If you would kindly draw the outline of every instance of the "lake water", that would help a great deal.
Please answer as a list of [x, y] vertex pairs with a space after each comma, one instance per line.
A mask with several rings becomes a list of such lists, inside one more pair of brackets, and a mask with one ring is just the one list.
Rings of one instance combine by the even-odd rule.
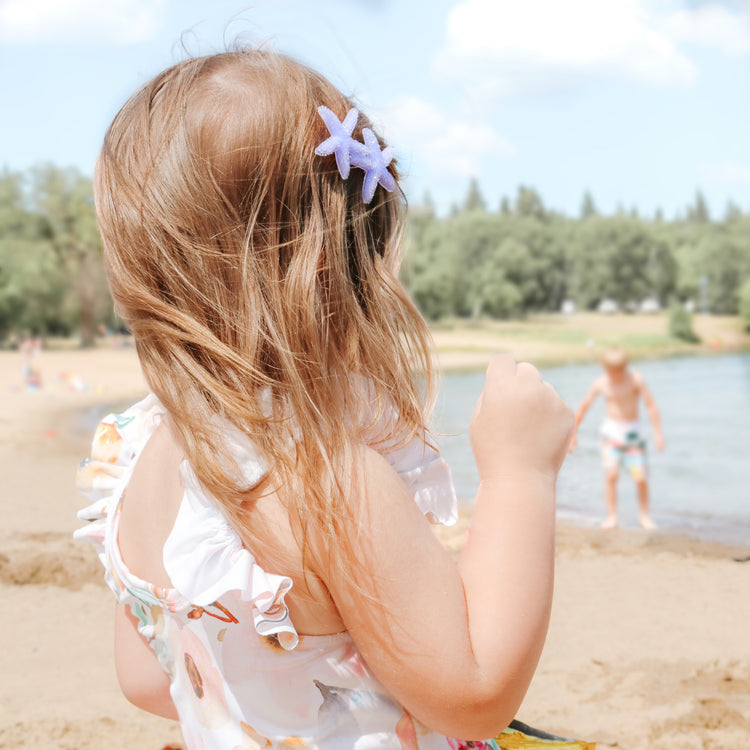
[[[738, 544], [750, 544], [750, 354], [721, 356], [677, 358], [635, 363], [634, 368], [643, 374], [660, 410], [667, 448], [658, 454], [649, 440], [652, 516], [664, 533], [681, 533]], [[443, 375], [434, 421], [441, 450], [450, 465], [461, 504], [470, 508], [478, 482], [468, 435], [468, 422], [484, 382], [484, 373]], [[567, 457], [558, 481], [558, 517], [586, 525], [596, 526], [604, 519], [603, 477], [600, 463], [598, 429], [604, 414], [604, 403], [600, 398], [587, 414], [579, 431], [579, 446]], [[575, 408], [601, 370], [597, 364], [546, 368], [541, 372], [563, 398]], [[637, 501], [633, 481], [622, 471], [619, 486], [619, 518], [622, 527], [637, 527]], [[80, 414], [75, 431], [88, 438], [101, 417], [113, 408], [100, 407]], [[642, 418], [647, 435], [651, 437], [651, 425], [643, 409]]]
[[[634, 368], [642, 373], [659, 407], [666, 444], [665, 452], [658, 454], [649, 440], [652, 516], [665, 533], [683, 533], [735, 543], [750, 544], [750, 355], [729, 355], [695, 358], [691, 357], [634, 363]], [[456, 374], [443, 376], [434, 422], [442, 452], [451, 467], [461, 503], [471, 506], [478, 482], [468, 436], [468, 421], [484, 382], [484, 374]], [[558, 482], [558, 516], [592, 526], [604, 519], [603, 476], [600, 462], [598, 428], [604, 415], [603, 399], [599, 399], [587, 414], [579, 430], [579, 445], [565, 462]], [[574, 409], [601, 370], [598, 364], [543, 369], [542, 375]], [[619, 485], [619, 514], [621, 527], [637, 527], [637, 501], [633, 482], [623, 470]], [[641, 415], [649, 439], [653, 431], [644, 408]]]

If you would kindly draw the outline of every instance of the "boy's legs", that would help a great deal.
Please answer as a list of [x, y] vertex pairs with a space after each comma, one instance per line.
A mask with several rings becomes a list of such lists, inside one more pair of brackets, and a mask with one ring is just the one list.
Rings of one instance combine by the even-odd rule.
[[646, 456], [644, 441], [639, 441], [637, 445], [628, 447], [625, 453], [625, 463], [636, 485], [639, 507], [639, 522], [644, 529], [651, 530], [657, 528], [650, 516], [650, 497]]
[[649, 496], [649, 486], [646, 477], [636, 481], [639, 506], [639, 522], [644, 529], [651, 530], [657, 527], [650, 517], [649, 508], [650, 501]]
[[600, 527], [604, 529], [611, 529], [616, 527], [618, 522], [617, 513], [617, 487], [619, 476], [619, 472], [617, 468], [608, 468], [605, 472], [605, 498], [607, 510], [607, 517]]
[[620, 467], [623, 457], [623, 447], [605, 437], [602, 441], [602, 462], [605, 473], [605, 499], [607, 510], [607, 517], [601, 526], [605, 529], [611, 529], [617, 527], [617, 488]]

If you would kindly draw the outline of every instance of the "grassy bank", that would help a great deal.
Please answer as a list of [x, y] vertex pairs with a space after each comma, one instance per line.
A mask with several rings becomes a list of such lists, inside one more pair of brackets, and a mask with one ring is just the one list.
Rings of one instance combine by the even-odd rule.
[[645, 359], [690, 354], [708, 354], [750, 351], [750, 334], [744, 331], [739, 317], [694, 315], [693, 322], [701, 343], [691, 344], [669, 336], [667, 314], [643, 315], [603, 315], [595, 313], [580, 313], [572, 315], [533, 315], [522, 321], [482, 321], [450, 320], [433, 325], [432, 330], [442, 369], [452, 371], [482, 368], [493, 353], [505, 352], [519, 360], [530, 361], [537, 365], [547, 366], [595, 361], [608, 346], [619, 345], [625, 348], [633, 359]]
[[[550, 314], [529, 316], [523, 320], [500, 321], [455, 319], [442, 321], [431, 326], [441, 367], [446, 371], [479, 370], [484, 368], [490, 356], [499, 352], [507, 353], [519, 360], [530, 361], [539, 366], [549, 366], [597, 361], [602, 351], [613, 344], [626, 348], [633, 360], [693, 354], [711, 354], [750, 351], [750, 333], [746, 332], [739, 316], [693, 316], [694, 329], [702, 341], [696, 344], [687, 343], [669, 335], [667, 314], [643, 315], [603, 315], [595, 313], [578, 313], [573, 315]], [[44, 344], [45, 351], [66, 351], [78, 349], [80, 340], [73, 338], [46, 338]], [[120, 336], [97, 342], [100, 348], [134, 349], [132, 339]]]

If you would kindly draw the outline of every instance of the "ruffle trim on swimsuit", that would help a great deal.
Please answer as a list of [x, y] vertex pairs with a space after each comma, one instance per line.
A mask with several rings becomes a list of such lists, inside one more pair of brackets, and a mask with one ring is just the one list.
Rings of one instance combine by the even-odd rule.
[[449, 466], [436, 450], [419, 439], [415, 439], [401, 449], [383, 454], [387, 461], [403, 480], [421, 511], [431, 523], [449, 526], [454, 525], [458, 519], [458, 511], [456, 494]]
[[[77, 488], [93, 502], [78, 513], [79, 519], [90, 522], [73, 534], [77, 540], [92, 543], [105, 570], [105, 581], [120, 603], [134, 605], [143, 602], [166, 605], [170, 611], [178, 611], [191, 606], [208, 606], [230, 591], [238, 591], [242, 599], [252, 604], [255, 629], [262, 636], [276, 635], [281, 646], [288, 650], [295, 648], [299, 640], [283, 599], [292, 586], [291, 578], [268, 573], [259, 566], [219, 510], [206, 499], [188, 463], [184, 462], [181, 468], [185, 492], [175, 523], [164, 546], [163, 557], [165, 568], [173, 584], [172, 588], [158, 587], [136, 576], [125, 566], [116, 543], [122, 497], [138, 458], [166, 411], [156, 397], [151, 395], [120, 415], [109, 415], [102, 420], [94, 436], [91, 458], [81, 462], [76, 479]], [[266, 472], [260, 457], [250, 444], [237, 454], [239, 463], [248, 482]], [[238, 438], [232, 434], [233, 447]]]
[[111, 540], [117, 538], [113, 531], [119, 518], [119, 506], [137, 457], [160, 422], [165, 410], [152, 394], [120, 415], [111, 414], [104, 418], [97, 428], [92, 443], [91, 457], [82, 461], [76, 474], [76, 486], [92, 503], [77, 513], [78, 518], [90, 523], [74, 532], [74, 539], [93, 544], [105, 571], [105, 581], [120, 603], [134, 603], [137, 599], [133, 585], [128, 585], [128, 577], [141, 584], [137, 587], [143, 598], [157, 601], [168, 598], [172, 609], [178, 604], [173, 597], [164, 596], [162, 590], [129, 575], [121, 561], [118, 550]]
[[252, 602], [253, 618], [256, 631], [262, 636], [277, 635], [281, 646], [288, 650], [296, 646], [299, 640], [283, 598], [293, 586], [291, 578], [266, 572], [243, 545], [240, 538], [220, 511], [208, 501], [190, 465], [185, 460], [181, 467], [185, 493], [172, 530], [164, 546], [163, 555], [164, 566], [173, 584], [190, 602], [199, 606], [208, 606], [230, 591], [239, 591], [242, 601]]

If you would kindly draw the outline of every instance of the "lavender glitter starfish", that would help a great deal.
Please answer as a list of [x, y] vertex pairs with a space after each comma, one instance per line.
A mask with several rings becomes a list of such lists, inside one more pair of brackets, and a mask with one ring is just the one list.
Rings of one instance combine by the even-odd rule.
[[361, 155], [365, 148], [362, 144], [355, 140], [351, 136], [359, 115], [358, 110], [351, 108], [342, 123], [328, 107], [320, 106], [317, 111], [329, 130], [330, 137], [317, 146], [315, 153], [320, 156], [327, 156], [331, 154], [335, 154], [337, 166], [342, 178], [347, 179], [349, 175], [352, 155]]
[[393, 149], [389, 146], [381, 151], [379, 142], [373, 131], [365, 127], [362, 132], [364, 138], [367, 155], [366, 159], [352, 159], [352, 165], [364, 170], [365, 174], [363, 186], [363, 200], [367, 205], [373, 198], [378, 183], [386, 190], [392, 192], [395, 188], [395, 179], [387, 168], [393, 158]]
[[363, 185], [363, 199], [366, 205], [372, 201], [378, 183], [390, 192], [396, 188], [395, 179], [387, 168], [393, 158], [393, 148], [387, 147], [382, 150], [375, 134], [368, 128], [363, 129], [364, 144], [351, 137], [359, 115], [356, 109], [350, 109], [342, 123], [331, 110], [324, 106], [320, 106], [317, 111], [329, 130], [330, 136], [315, 149], [316, 155], [325, 156], [334, 154], [339, 172], [343, 179], [347, 179], [352, 166], [363, 170], [365, 174]]

